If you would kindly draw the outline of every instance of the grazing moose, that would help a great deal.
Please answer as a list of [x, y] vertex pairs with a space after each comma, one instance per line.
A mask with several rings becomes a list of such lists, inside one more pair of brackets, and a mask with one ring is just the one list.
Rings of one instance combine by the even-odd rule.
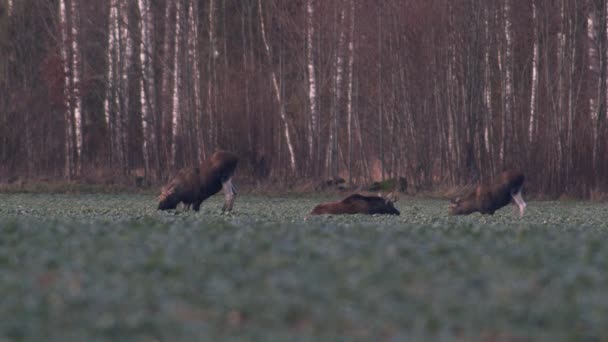
[[179, 171], [175, 177], [165, 186], [161, 190], [161, 194], [158, 198], [159, 202], [158, 209], [160, 210], [175, 209], [180, 202], [183, 202], [188, 210], [192, 204], [195, 211], [199, 211], [201, 203], [206, 199], [223, 189], [225, 200], [222, 210], [223, 212], [232, 210], [236, 194], [236, 190], [231, 180], [238, 162], [238, 158], [232, 153], [224, 151], [217, 151], [207, 160], [203, 164], [200, 168], [195, 167], [185, 168]]
[[396, 197], [392, 194], [387, 198], [376, 196], [365, 196], [357, 194], [354, 194], [349, 196], [341, 201], [324, 203], [318, 205], [313, 209], [309, 215], [336, 214], [379, 214], [400, 215], [400, 212], [394, 207], [393, 202], [396, 201]]
[[[450, 215], [467, 215], [477, 211], [483, 214], [488, 214], [493, 215], [495, 211], [511, 203], [513, 203], [519, 210], [520, 217], [523, 217], [526, 206], [527, 206], [521, 194], [524, 181], [524, 176], [521, 172], [511, 170], [503, 172], [493, 184], [487, 185], [478, 185], [475, 190], [464, 198], [457, 198], [450, 203], [449, 208]], [[516, 208], [514, 207], [514, 214]]]

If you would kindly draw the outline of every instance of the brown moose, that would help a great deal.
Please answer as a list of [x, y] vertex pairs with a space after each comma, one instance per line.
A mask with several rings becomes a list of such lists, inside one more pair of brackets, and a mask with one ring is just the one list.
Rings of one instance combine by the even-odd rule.
[[400, 215], [400, 213], [394, 206], [393, 202], [397, 200], [393, 193], [386, 198], [378, 196], [365, 196], [358, 194], [353, 194], [340, 201], [323, 203], [316, 206], [309, 215], [336, 214], [379, 214]]
[[451, 201], [448, 212], [452, 215], [467, 215], [476, 212], [493, 215], [495, 211], [511, 203], [514, 204], [513, 213], [518, 208], [520, 217], [523, 217], [527, 205], [524, 200], [521, 194], [525, 177], [520, 171], [509, 170], [501, 173], [494, 183], [487, 185], [478, 185], [475, 190], [463, 198], [457, 198]]
[[238, 158], [233, 153], [225, 151], [217, 151], [207, 160], [203, 164], [200, 168], [196, 167], [191, 167], [180, 170], [172, 180], [165, 186], [161, 190], [158, 207], [159, 210], [175, 209], [180, 202], [183, 202], [187, 210], [192, 204], [194, 211], [199, 211], [201, 203], [206, 199], [223, 189], [225, 200], [222, 210], [223, 212], [232, 210], [236, 194], [236, 190], [232, 182], [232, 178], [238, 162]]

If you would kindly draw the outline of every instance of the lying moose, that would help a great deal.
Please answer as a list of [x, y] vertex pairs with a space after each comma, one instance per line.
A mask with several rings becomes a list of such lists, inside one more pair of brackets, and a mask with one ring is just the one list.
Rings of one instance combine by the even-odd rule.
[[386, 198], [377, 196], [365, 196], [357, 194], [353, 194], [340, 201], [323, 203], [316, 206], [309, 215], [336, 214], [379, 214], [400, 215], [400, 212], [395, 208], [393, 204], [397, 199], [393, 193]]
[[165, 186], [161, 190], [158, 207], [159, 210], [175, 209], [181, 201], [188, 210], [192, 204], [194, 211], [199, 211], [201, 203], [206, 199], [223, 189], [225, 200], [222, 210], [223, 212], [232, 210], [236, 194], [236, 190], [232, 182], [232, 178], [238, 162], [238, 158], [233, 153], [225, 151], [217, 151], [207, 160], [203, 163], [202, 167], [191, 167], [180, 170], [172, 180]]
[[448, 212], [452, 215], [467, 215], [477, 211], [483, 214], [488, 214], [493, 215], [495, 211], [511, 203], [514, 203], [514, 213], [517, 206], [521, 218], [523, 216], [527, 205], [524, 200], [521, 194], [525, 177], [521, 172], [510, 170], [502, 172], [493, 184], [485, 185], [478, 185], [474, 191], [463, 198], [457, 198], [451, 201]]

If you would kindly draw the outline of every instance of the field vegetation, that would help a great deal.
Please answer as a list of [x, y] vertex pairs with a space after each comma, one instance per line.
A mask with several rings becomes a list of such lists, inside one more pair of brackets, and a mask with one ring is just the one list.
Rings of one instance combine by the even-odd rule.
[[599, 340], [608, 339], [608, 273], [608, 212], [606, 204], [570, 201], [554, 202], [530, 202], [524, 219], [519, 219], [506, 207], [493, 216], [449, 217], [446, 201], [404, 197], [396, 204], [402, 216], [326, 216], [303, 219], [315, 204], [335, 197], [284, 197], [238, 196], [233, 215], [220, 215], [221, 195], [204, 203], [200, 212], [171, 211], [158, 213], [153, 195], [113, 194], [54, 195], [42, 194], [0, 194], [0, 337], [9, 340], [126, 340], [130, 341], [247, 339], [260, 340], [335, 340], [341, 337], [358, 340]]

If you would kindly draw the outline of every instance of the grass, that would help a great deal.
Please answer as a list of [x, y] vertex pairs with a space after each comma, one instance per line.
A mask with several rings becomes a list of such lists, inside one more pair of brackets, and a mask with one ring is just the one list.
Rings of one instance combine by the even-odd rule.
[[608, 338], [608, 247], [608, 212], [606, 204], [581, 202], [530, 202], [524, 219], [515, 218], [507, 207], [493, 216], [448, 217], [446, 201], [405, 198], [397, 203], [402, 216], [325, 216], [302, 220], [315, 204], [331, 198], [240, 196], [233, 215], [220, 215], [221, 195], [205, 202], [200, 212], [157, 212], [153, 195], [101, 194], [65, 195], [23, 194], [0, 194], [0, 322], [0, 340], [109, 340], [279, 340], [391, 340], [604, 340]]

